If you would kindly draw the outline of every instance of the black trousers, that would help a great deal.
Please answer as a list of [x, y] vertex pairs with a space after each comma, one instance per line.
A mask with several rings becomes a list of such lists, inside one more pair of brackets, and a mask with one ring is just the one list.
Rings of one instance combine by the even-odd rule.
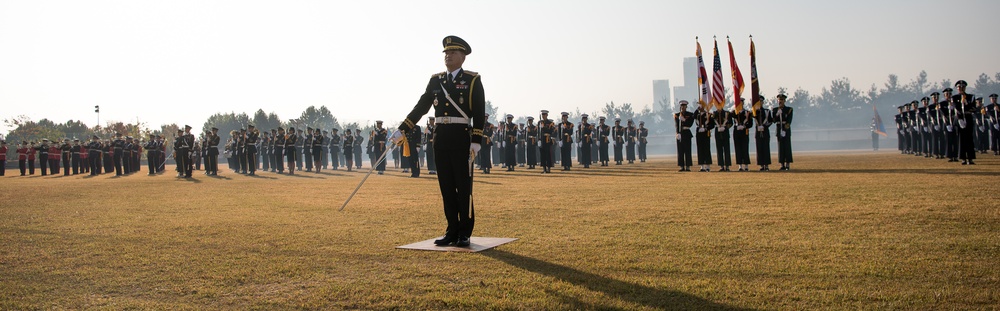
[[324, 154], [320, 146], [314, 146], [316, 147], [312, 147], [312, 159], [311, 159], [314, 163], [314, 165], [316, 172], [319, 172], [322, 167], [324, 163], [323, 162]]
[[315, 162], [313, 161], [314, 155], [313, 150], [310, 145], [309, 147], [304, 147], [303, 150], [305, 168], [308, 170], [312, 170], [313, 167]]
[[206, 165], [206, 171], [209, 171], [213, 173], [217, 173], [218, 169], [218, 154], [219, 152], [217, 147], [211, 147], [207, 150]]
[[[995, 152], [1000, 151], [1000, 130], [995, 127], [989, 130], [991, 135], [990, 140], [990, 149]], [[995, 124], [991, 125], [994, 126], [998, 126]]]
[[[27, 160], [28, 171], [29, 175], [34, 175], [35, 169], [35, 160], [33, 159], [29, 160]], [[42, 160], [42, 162], [43, 162], [48, 160]]]
[[949, 158], [957, 158], [958, 156], [959, 136], [957, 131], [956, 126], [949, 132], [945, 132], [946, 150], [946, 156]]
[[505, 161], [504, 163], [509, 167], [513, 167], [517, 165], [517, 157], [516, 150], [517, 152], [516, 144], [512, 146], [510, 142], [507, 140], [505, 148], [505, 158], [504, 156]]
[[585, 168], [589, 168], [589, 167], [592, 162], [591, 156], [592, 154], [592, 147], [591, 149], [592, 144], [588, 141], [585, 140], [584, 142], [580, 142], [582, 143], [579, 155], [582, 163]]
[[244, 162], [246, 163], [246, 166], [251, 174], [257, 170], [258, 164], [257, 160], [258, 158], [258, 151], [256, 146], [248, 144], [246, 147], [245, 158]]
[[750, 165], [749, 148], [749, 139], [748, 130], [744, 129], [745, 130], [734, 130], [733, 135], [734, 147], [735, 151], [736, 163], [739, 165], [744, 165], [742, 164]]
[[48, 161], [49, 163], [48, 167], [49, 167], [50, 172], [51, 176], [59, 173], [59, 159], [49, 159]]
[[[70, 175], [71, 169], [73, 174], [78, 174], [78, 169], [76, 165], [78, 161], [78, 154], [62, 153], [61, 157], [62, 161], [63, 171], [64, 175]], [[50, 161], [49, 167], [53, 167], [58, 168], [59, 166], [58, 160], [56, 161]], [[53, 174], [58, 173], [57, 169]]]
[[331, 159], [333, 169], [337, 169], [340, 165], [340, 158], [341, 152], [340, 147], [334, 146], [330, 148], [330, 161]]
[[[439, 125], [436, 130], [439, 134], [438, 138], [445, 143], [434, 144], [438, 181], [442, 196], [445, 217], [447, 221], [446, 237], [471, 237], [474, 227], [475, 220], [473, 194], [473, 177], [469, 162], [469, 140], [461, 135], [440, 135], [440, 133], [451, 131], [458, 131], [468, 137], [467, 132], [461, 124], [455, 125]], [[443, 139], [442, 136], [449, 136], [455, 139]], [[487, 146], [484, 146], [482, 150], [486, 150]]]
[[0, 160], [0, 176], [5, 176], [5, 173], [7, 161], [5, 160]]
[[132, 153], [123, 151], [123, 153], [121, 157], [122, 163], [123, 173], [128, 174], [132, 172], [132, 165], [131, 161], [132, 159], [131, 154]]
[[608, 143], [606, 142], [601, 142], [599, 146], [598, 147], [599, 155], [598, 157], [600, 162], [608, 162], [609, 160], [608, 147]]
[[[39, 160], [38, 158], [41, 171], [41, 175], [44, 176], [48, 174], [47, 170], [49, 166], [48, 163], [49, 159], [48, 158], [48, 153], [40, 153]], [[31, 169], [31, 174], [34, 174], [34, 164], [33, 162], [29, 164], [30, 171]]]
[[[122, 169], [122, 149], [115, 148], [117, 149], [114, 150], [113, 163], [116, 174], [116, 176], [121, 175], [123, 174]], [[180, 166], [178, 166], [179, 170]]]
[[427, 166], [428, 171], [436, 171], [437, 166], [436, 163], [436, 157], [434, 149], [433, 144], [428, 144], [427, 146], [431, 148], [425, 148], [425, 154]]
[[692, 166], [692, 136], [689, 130], [686, 130], [680, 134], [680, 138], [677, 142], [677, 152], [678, 160], [677, 162], [679, 167], [688, 167]]
[[699, 132], [695, 134], [696, 141], [697, 157], [697, 161], [699, 165], [709, 165], [713, 163], [712, 159], [711, 150], [711, 138], [709, 130], [704, 131], [706, 132]]
[[[777, 137], [778, 149], [778, 162], [783, 164], [786, 163], [792, 163], [793, 161], [791, 144], [790, 139], [791, 135], [790, 131], [786, 130], [780, 130]], [[781, 137], [781, 133], [784, 133], [784, 137]]]
[[933, 136], [934, 136], [932, 132], [922, 132], [922, 148], [923, 152], [925, 155], [929, 155], [933, 154], [934, 150], [933, 141]]
[[728, 130], [721, 132], [716, 131], [715, 139], [715, 143], [717, 156], [717, 164], [723, 167], [727, 167], [732, 165], [731, 154], [732, 154], [730, 144], [730, 134]]
[[74, 175], [79, 174], [81, 167], [81, 163], [80, 154], [78, 153], [73, 153], [71, 158], [72, 174]]
[[647, 159], [647, 143], [645, 142], [639, 142], [638, 145], [638, 156], [639, 160], [644, 161]]
[[353, 166], [353, 152], [349, 150], [346, 150], [344, 154], [345, 165], [349, 171]]
[[545, 167], [553, 167], [552, 144], [547, 144], [543, 142], [540, 148], [540, 166]]
[[277, 170], [277, 172], [282, 173], [284, 172], [283, 153], [283, 147], [276, 147], [272, 156], [273, 158], [274, 164], [272, 168]]
[[479, 157], [479, 164], [481, 169], [492, 168], [492, 150], [491, 146], [487, 145], [483, 145], [480, 152]]
[[626, 143], [626, 160], [631, 161], [629, 162], [636, 160], [635, 143], [630, 141], [631, 142]]
[[572, 155], [573, 144], [570, 142], [563, 142], [563, 144], [560, 148], [560, 156], [561, 154], [560, 161], [562, 167], [567, 168], [572, 167]]
[[[294, 168], [296, 167], [296, 163], [295, 162], [297, 159], [296, 148], [292, 146], [288, 146], [290, 147], [285, 147], [285, 157], [287, 161], [287, 165], [290, 172], [294, 172]], [[279, 162], [280, 164], [280, 159]]]
[[157, 164], [155, 159], [159, 158], [155, 150], [147, 150], [147, 168], [148, 174], [153, 174], [156, 172], [157, 168]]
[[419, 154], [415, 147], [410, 148], [410, 152], [411, 156], [404, 159], [404, 161], [408, 161], [410, 167], [411, 177], [419, 177], [421, 172], [419, 160]]
[[770, 136], [768, 127], [761, 131], [757, 131], [755, 135], [756, 155], [756, 165], [770, 165], [772, 161], [770, 157]]
[[975, 134], [974, 125], [970, 123], [965, 129], [960, 129], [958, 134], [959, 138], [958, 153], [958, 158], [965, 160], [971, 160], [976, 159]]
[[615, 144], [614, 147], [614, 161], [619, 163], [623, 161], [623, 147], [625, 147], [621, 144]]

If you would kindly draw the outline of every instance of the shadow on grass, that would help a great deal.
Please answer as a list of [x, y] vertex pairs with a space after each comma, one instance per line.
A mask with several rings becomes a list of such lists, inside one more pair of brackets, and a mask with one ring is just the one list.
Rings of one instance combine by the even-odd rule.
[[[689, 294], [677, 291], [656, 288], [623, 281], [528, 257], [500, 250], [494, 249], [480, 253], [480, 254], [531, 272], [555, 278], [589, 290], [603, 293], [609, 297], [613, 297], [652, 308], [667, 310], [689, 310], [693, 309], [728, 310], [750, 310], [717, 303]], [[580, 301], [575, 299], [568, 299], [572, 304], [579, 306]], [[595, 308], [601, 309], [607, 306], [592, 306], [584, 309]], [[561, 300], [566, 301], [568, 297], [563, 296]]]
[[988, 176], [994, 176], [996, 172], [966, 171], [957, 171], [954, 169], [909, 169], [905, 168], [889, 169], [798, 169], [794, 168], [786, 172], [774, 170], [770, 173], [785, 174], [791, 173], [796, 174], [825, 173], [860, 174], [922, 174], [945, 175], [965, 175]]

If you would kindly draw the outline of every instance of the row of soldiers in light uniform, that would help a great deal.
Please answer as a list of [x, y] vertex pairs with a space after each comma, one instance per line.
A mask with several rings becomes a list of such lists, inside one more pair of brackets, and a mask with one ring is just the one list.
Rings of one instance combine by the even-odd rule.
[[[775, 125], [775, 134], [778, 144], [778, 161], [781, 165], [780, 170], [790, 170], [790, 165], [793, 161], [791, 146], [791, 126], [793, 118], [793, 108], [785, 106], [786, 94], [777, 95], [778, 107], [768, 109], [761, 106], [740, 111], [718, 110], [710, 111], [703, 106], [699, 106], [694, 113], [687, 111], [688, 102], [684, 100], [680, 101], [681, 111], [674, 114], [675, 127], [678, 152], [678, 165], [681, 172], [690, 171], [692, 164], [692, 148], [691, 141], [694, 137], [697, 145], [697, 157], [701, 172], [709, 172], [713, 163], [711, 151], [712, 133], [715, 133], [716, 159], [721, 172], [731, 171], [732, 157], [734, 148], [738, 171], [749, 171], [750, 159], [749, 152], [750, 130], [755, 128], [754, 135], [756, 150], [756, 163], [759, 167], [759, 171], [768, 171], [771, 163], [770, 138], [771, 125]], [[730, 141], [734, 143], [730, 149]]]
[[977, 151], [984, 154], [991, 150], [996, 155], [1000, 154], [1000, 107], [997, 103], [997, 94], [990, 94], [991, 104], [984, 106], [982, 97], [977, 98], [973, 95], [966, 93], [967, 82], [960, 80], [955, 85], [958, 91], [948, 88], [942, 91], [943, 95], [935, 92], [919, 101], [913, 101], [898, 107], [899, 112], [895, 117], [898, 139], [898, 149], [904, 154], [942, 159], [947, 158], [949, 163], [961, 161], [963, 165], [974, 165]]
[[[115, 140], [108, 139], [102, 140], [97, 136], [93, 136], [90, 142], [81, 142], [78, 138], [71, 141], [67, 139], [60, 143], [54, 142], [44, 139], [40, 142], [31, 142], [23, 141], [16, 149], [21, 176], [35, 175], [35, 160], [38, 159], [38, 167], [42, 176], [59, 174], [61, 163], [63, 176], [82, 174], [99, 175], [103, 172], [115, 172], [116, 176], [128, 175], [140, 171], [140, 162], [142, 151], [153, 152], [162, 150], [163, 136], [150, 135], [150, 140], [144, 145], [140, 141], [119, 133], [115, 135]], [[155, 170], [152, 164], [158, 164], [162, 171], [162, 157], [150, 157], [150, 175]], [[6, 162], [6, 142], [4, 142], [3, 153], [4, 162]], [[6, 175], [1, 168], [0, 176]]]
[[597, 125], [589, 122], [589, 115], [582, 114], [580, 123], [575, 125], [568, 119], [569, 113], [563, 112], [559, 123], [548, 118], [549, 111], [543, 109], [540, 114], [540, 120], [536, 126], [533, 116], [527, 117], [527, 124], [515, 124], [511, 114], [506, 115], [506, 121], [496, 126], [489, 122], [485, 123], [483, 148], [477, 158], [477, 163], [484, 173], [490, 174], [493, 160], [509, 171], [513, 171], [516, 166], [526, 166], [532, 170], [537, 165], [542, 167], [542, 173], [551, 173], [551, 169], [557, 162], [563, 167], [563, 171], [571, 170], [573, 162], [572, 155], [575, 148], [577, 156], [577, 163], [588, 169], [591, 164], [598, 163], [602, 166], [608, 166], [611, 160], [609, 156], [610, 146], [613, 146], [614, 161], [620, 166], [626, 159], [630, 165], [638, 158], [643, 163], [647, 158], [648, 129], [644, 127], [644, 122], [640, 122], [637, 128], [630, 118], [627, 126], [621, 126], [621, 118], [616, 118], [614, 126], [605, 124], [606, 118], [601, 116]]

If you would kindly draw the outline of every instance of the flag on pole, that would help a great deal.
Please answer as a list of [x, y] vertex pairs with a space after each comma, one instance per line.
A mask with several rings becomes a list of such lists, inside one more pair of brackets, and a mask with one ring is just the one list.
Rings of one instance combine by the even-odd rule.
[[760, 98], [760, 90], [758, 82], [758, 75], [756, 67], [755, 54], [755, 46], [751, 35], [750, 38], [751, 44], [750, 43], [751, 74], [751, 99], [753, 107], [753, 113], [756, 118], [756, 111], [760, 109], [762, 105], [762, 98]]
[[724, 83], [721, 66], [721, 62], [717, 42], [713, 37], [714, 46], [713, 73], [712, 103], [717, 110], [722, 110], [725, 104]]
[[875, 105], [873, 103], [873, 110], [874, 114], [873, 121], [873, 130], [878, 134], [884, 137], [888, 136], [887, 135], [884, 125]]
[[707, 111], [708, 109], [707, 105], [709, 104], [710, 100], [706, 70], [704, 65], [701, 46], [696, 37], [696, 41], [697, 47], [696, 53], [699, 70], [698, 82], [698, 86], [700, 91], [700, 95], [698, 100], [699, 106]]
[[727, 40], [729, 51], [730, 57], [730, 61], [732, 73], [734, 96], [734, 111], [738, 113], [743, 111], [743, 102], [741, 97], [744, 87], [744, 83], [742, 75], [738, 67], [733, 51], [733, 47], [727, 36]]

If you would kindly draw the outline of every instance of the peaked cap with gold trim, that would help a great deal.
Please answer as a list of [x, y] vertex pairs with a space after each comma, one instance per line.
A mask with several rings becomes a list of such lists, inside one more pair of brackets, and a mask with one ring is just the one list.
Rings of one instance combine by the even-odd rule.
[[444, 48], [443, 52], [451, 50], [461, 50], [467, 55], [471, 54], [472, 50], [470, 45], [466, 41], [459, 37], [451, 35], [453, 36], [448, 36], [443, 39], [442, 44]]

